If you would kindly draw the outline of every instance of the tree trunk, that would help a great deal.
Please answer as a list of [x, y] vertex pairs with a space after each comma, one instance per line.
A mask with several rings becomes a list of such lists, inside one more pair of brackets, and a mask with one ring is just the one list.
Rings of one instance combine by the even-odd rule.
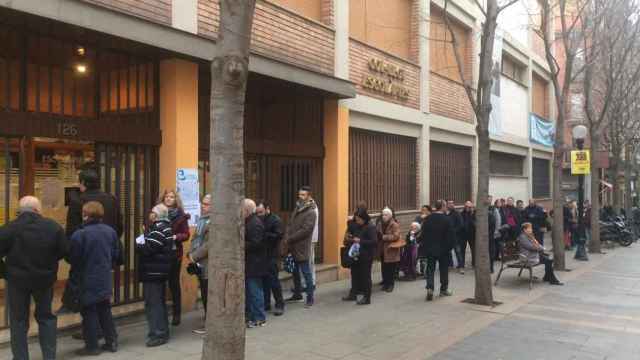
[[[476, 239], [475, 252], [474, 256], [476, 260], [475, 273], [475, 293], [474, 297], [477, 304], [493, 306], [492, 281], [490, 271], [488, 221], [488, 204], [485, 205], [488, 197], [489, 181], [490, 143], [488, 129], [477, 129], [478, 137], [478, 182], [476, 204]], [[488, 124], [488, 115], [485, 124]]]
[[612, 192], [612, 206], [617, 215], [622, 207], [621, 200], [621, 187], [618, 181], [618, 175], [620, 171], [621, 153], [620, 149], [615, 146], [613, 152], [612, 150], [613, 155], [610, 159], [610, 166], [607, 171], [609, 178], [609, 182], [613, 185]]
[[627, 219], [631, 219], [632, 197], [632, 160], [633, 152], [630, 145], [626, 145], [625, 148], [624, 173], [624, 206], [625, 212]]
[[248, 74], [249, 52], [255, 0], [220, 0], [220, 24], [216, 55], [211, 64], [211, 92], [210, 175], [213, 180], [211, 218], [208, 244], [209, 248], [208, 273], [209, 279], [206, 327], [208, 331], [203, 347], [202, 360], [243, 360], [245, 355], [245, 329], [244, 308], [245, 298], [243, 221], [240, 214], [240, 206], [244, 195], [243, 128], [245, 96]]
[[591, 166], [591, 206], [592, 204], [591, 213], [591, 240], [589, 244], [589, 251], [592, 253], [601, 253], [601, 248], [599, 219], [600, 207], [600, 173], [595, 153], [599, 147], [600, 141], [599, 135], [589, 131], [590, 136], [591, 152], [590, 162]]

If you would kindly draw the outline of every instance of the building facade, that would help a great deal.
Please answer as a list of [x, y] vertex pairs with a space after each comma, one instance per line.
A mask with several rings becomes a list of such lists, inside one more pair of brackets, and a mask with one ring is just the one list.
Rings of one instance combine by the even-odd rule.
[[[474, 116], [460, 81], [476, 79], [481, 12], [463, 0], [451, 2], [448, 8], [463, 61], [464, 79], [460, 79], [449, 34], [443, 23], [443, 1], [413, 0], [259, 0], [256, 6], [245, 113], [245, 176], [247, 197], [269, 199], [274, 210], [286, 220], [295, 203], [295, 192], [300, 185], [311, 185], [321, 210], [321, 236], [315, 259], [333, 271], [327, 278], [338, 278], [339, 251], [348, 215], [359, 201], [366, 201], [373, 213], [392, 205], [405, 228], [422, 205], [445, 197], [459, 204], [474, 199], [478, 159]], [[220, 11], [216, 0], [21, 0], [0, 6], [0, 36], [4, 45], [0, 52], [0, 225], [14, 217], [19, 196], [34, 194], [43, 200], [45, 214], [65, 224], [65, 189], [76, 185], [78, 169], [89, 163], [99, 168], [103, 188], [119, 197], [125, 219], [125, 264], [115, 272], [115, 305], [137, 304], [142, 292], [137, 280], [133, 241], [140, 232], [143, 220], [161, 190], [175, 188], [177, 168], [199, 169], [201, 195], [211, 180], [208, 173], [210, 73], [208, 64], [215, 54]], [[496, 197], [550, 199], [551, 148], [532, 141], [531, 119], [550, 121], [554, 113], [545, 61], [530, 28], [503, 23], [502, 49], [498, 52], [500, 88], [491, 140], [491, 193]], [[185, 306], [193, 305], [197, 293], [194, 280], [186, 274], [182, 275]], [[62, 266], [55, 294], [59, 298], [68, 269]], [[529, 20], [520, 8], [508, 17]], [[4, 287], [0, 285], [0, 307], [4, 307]], [[5, 312], [1, 312], [0, 327], [6, 326]]]

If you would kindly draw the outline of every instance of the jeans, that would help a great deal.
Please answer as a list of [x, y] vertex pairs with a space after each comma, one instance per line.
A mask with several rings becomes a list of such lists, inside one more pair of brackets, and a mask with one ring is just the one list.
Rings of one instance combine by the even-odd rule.
[[[312, 282], [314, 289], [316, 285], [316, 281], [315, 260], [315, 243], [311, 242], [310, 252], [309, 261], [309, 265], [312, 277]], [[305, 281], [305, 287], [306, 285], [306, 279]]]
[[52, 360], [56, 359], [57, 318], [52, 312], [53, 288], [51, 287], [44, 289], [31, 289], [16, 286], [13, 282], [8, 282], [8, 300], [9, 310], [11, 346], [14, 360], [29, 360], [27, 336], [29, 325], [29, 318], [31, 298], [32, 296], [35, 302], [35, 318], [38, 324], [39, 339], [43, 360]]
[[[310, 268], [309, 261], [295, 261], [295, 269], [293, 274], [294, 286], [294, 295], [301, 295], [303, 290], [301, 282], [301, 272], [306, 284], [313, 284], [312, 276]], [[306, 301], [312, 303], [314, 299], [314, 286], [306, 286], [305, 290], [307, 297]]]
[[462, 270], [465, 266], [466, 255], [467, 243], [467, 238], [462, 236], [457, 238], [458, 242], [457, 247], [456, 245], [455, 250], [457, 261], [457, 268]]
[[86, 348], [92, 350], [98, 349], [98, 334], [101, 330], [104, 335], [106, 344], [112, 344], [117, 340], [117, 336], [111, 310], [111, 305], [109, 299], [101, 302], [85, 306], [84, 305], [81, 311], [82, 319], [82, 330]]
[[245, 280], [246, 299], [245, 302], [245, 316], [247, 321], [257, 322], [257, 321], [266, 321], [266, 316], [264, 308], [264, 297], [262, 285], [262, 278], [258, 277], [250, 277]]
[[206, 316], [207, 310], [208, 290], [208, 279], [204, 278], [203, 278], [199, 276], [198, 279], [200, 291], [200, 294], [205, 314]]
[[168, 283], [171, 295], [172, 301], [172, 311], [174, 317], [181, 315], [181, 288], [180, 284], [181, 264], [181, 259], [177, 259], [174, 261], [172, 261], [171, 268], [169, 274]]
[[279, 278], [279, 274], [278, 263], [277, 259], [272, 259], [269, 270], [267, 275], [262, 278], [265, 310], [271, 307], [271, 296], [272, 292], [275, 300], [275, 307], [279, 309], [284, 309], [284, 303], [281, 284]]
[[450, 251], [444, 254], [439, 256], [427, 256], [426, 283], [426, 288], [432, 290], [434, 289], [434, 279], [436, 264], [437, 261], [439, 266], [440, 283], [441, 285], [440, 290], [442, 291], [448, 289], [448, 278], [449, 256]]
[[169, 335], [168, 316], [165, 297], [166, 289], [166, 282], [151, 281], [153, 282], [143, 282], [143, 292], [145, 311], [148, 327], [148, 340], [154, 340], [158, 339], [169, 340]]
[[392, 262], [388, 263], [384, 261], [381, 265], [383, 284], [384, 288], [389, 288], [394, 287], [395, 283], [395, 278], [396, 270], [398, 267], [399, 262]]
[[360, 259], [353, 263], [351, 267], [351, 289], [349, 295], [354, 297], [361, 294], [366, 298], [364, 299], [370, 299], [372, 290], [372, 284], [371, 271], [373, 260], [371, 259]]

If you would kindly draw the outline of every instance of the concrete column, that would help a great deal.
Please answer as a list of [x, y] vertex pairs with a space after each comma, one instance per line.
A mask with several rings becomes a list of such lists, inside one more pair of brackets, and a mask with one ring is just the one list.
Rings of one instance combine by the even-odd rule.
[[420, 151], [419, 158], [419, 175], [420, 182], [419, 186], [420, 190], [419, 196], [420, 202], [419, 206], [430, 203], [430, 201], [436, 199], [430, 199], [430, 181], [429, 177], [430, 171], [430, 133], [428, 124], [424, 124], [421, 129], [421, 134], [419, 140], [418, 138]]
[[326, 100], [324, 107], [324, 138], [325, 152], [323, 176], [324, 183], [323, 194], [324, 213], [323, 230], [323, 249], [324, 261], [329, 264], [339, 264], [340, 260], [339, 250], [342, 244], [348, 214], [349, 184], [349, 109], [339, 105], [338, 100]]
[[339, 0], [333, 0], [334, 12], [335, 34], [335, 42], [334, 75], [339, 78], [349, 80], [349, 1]]
[[195, 34], [198, 32], [198, 20], [197, 16], [198, 10], [198, 0], [175, 0], [171, 2], [172, 4], [172, 27]]
[[[160, 192], [164, 189], [176, 189], [176, 168], [197, 168], [198, 164], [198, 64], [179, 59], [170, 59], [160, 62], [160, 124], [162, 132], [162, 144], [159, 151], [160, 163]], [[191, 310], [197, 298], [198, 287], [194, 277], [187, 274], [185, 270], [186, 262], [183, 261], [183, 270], [181, 276], [183, 312]], [[185, 248], [189, 249], [190, 243], [184, 243]]]

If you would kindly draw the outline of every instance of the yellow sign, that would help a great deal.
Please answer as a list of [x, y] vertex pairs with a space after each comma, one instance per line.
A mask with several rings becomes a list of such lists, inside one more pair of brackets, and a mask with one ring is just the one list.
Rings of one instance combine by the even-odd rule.
[[576, 150], [571, 152], [571, 175], [583, 175], [590, 174], [590, 154], [589, 150]]
[[409, 89], [402, 85], [405, 75], [404, 70], [398, 66], [382, 60], [374, 58], [370, 58], [368, 62], [369, 71], [376, 74], [365, 74], [363, 78], [362, 86], [364, 88], [403, 100], [407, 100], [409, 97]]

